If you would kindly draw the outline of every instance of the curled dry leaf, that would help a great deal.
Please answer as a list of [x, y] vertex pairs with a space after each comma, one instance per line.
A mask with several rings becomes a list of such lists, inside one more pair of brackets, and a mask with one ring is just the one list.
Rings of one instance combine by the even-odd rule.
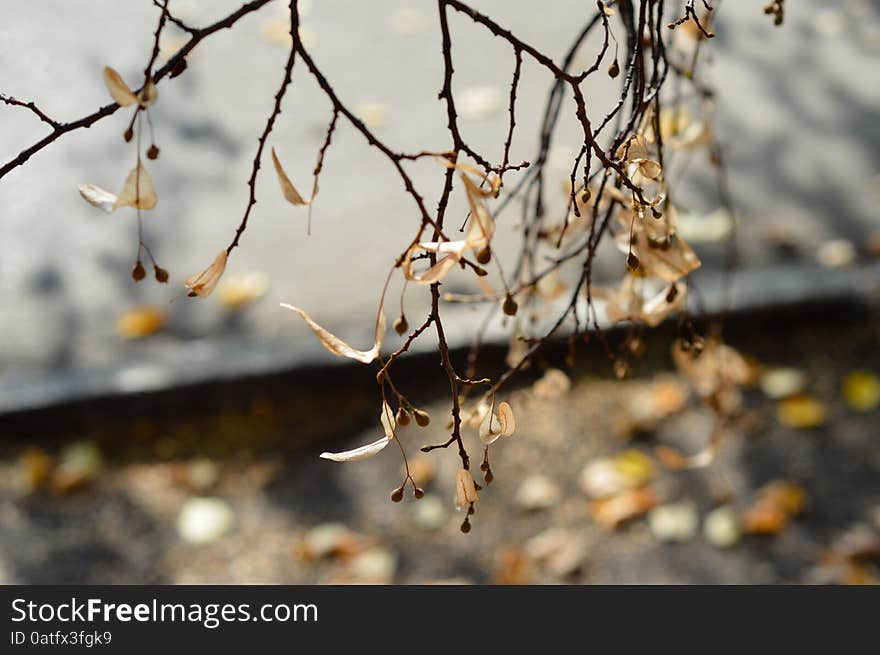
[[[427, 250], [421, 246], [433, 244], [417, 244], [408, 251], [403, 263], [403, 269], [404, 275], [407, 280], [426, 285], [438, 282], [446, 276], [459, 261], [461, 254], [449, 254], [440, 259], [424, 273], [419, 274], [413, 273], [412, 258], [422, 250]], [[447, 242], [446, 245], [462, 244], [464, 242]], [[461, 250], [463, 254], [464, 249], [462, 246]]]
[[369, 444], [350, 450], [336, 453], [328, 452], [323, 452], [320, 457], [326, 459], [339, 462], [357, 461], [371, 457], [379, 452], [386, 447], [395, 436], [394, 432], [396, 425], [394, 414], [387, 402], [383, 401], [382, 407], [380, 413], [380, 422], [383, 427], [384, 433], [383, 437]]
[[639, 173], [646, 178], [656, 180], [660, 175], [662, 171], [660, 164], [650, 156], [648, 149], [648, 143], [646, 137], [642, 135], [636, 135], [630, 139], [627, 143], [622, 144], [617, 151], [618, 158], [622, 159], [625, 157], [627, 162], [636, 166]]
[[455, 505], [457, 509], [461, 509], [468, 504], [477, 502], [479, 499], [476, 489], [474, 480], [470, 472], [466, 469], [459, 469], [456, 478], [456, 488]]
[[682, 282], [674, 282], [671, 286], [656, 278], [646, 278], [628, 274], [623, 279], [618, 289], [599, 287], [592, 290], [592, 299], [604, 302], [605, 311], [609, 320], [615, 323], [626, 321], [642, 322], [651, 327], [656, 327], [671, 314], [681, 309], [685, 303], [687, 288]]
[[[487, 192], [479, 188], [466, 174], [462, 173], [461, 177], [465, 185], [466, 193], [471, 212], [465, 239], [453, 241], [423, 242], [413, 245], [407, 252], [401, 265], [406, 279], [420, 284], [433, 284], [443, 279], [461, 259], [467, 250], [478, 251], [488, 247], [495, 231], [495, 223], [484, 202]], [[413, 258], [421, 252], [430, 252], [438, 254], [439, 260], [424, 273], [416, 274], [413, 270]]]
[[273, 146], [271, 153], [274, 165], [277, 175], [280, 187], [285, 198], [289, 202], [294, 205], [301, 206], [309, 205], [311, 200], [304, 199], [295, 187], [285, 172]]
[[628, 230], [621, 233], [614, 239], [619, 250], [626, 253], [633, 253], [638, 258], [640, 273], [671, 283], [675, 282], [700, 266], [701, 262], [691, 247], [679, 236], [675, 234], [664, 235], [655, 239], [648, 231], [638, 228], [633, 230], [632, 239]]
[[480, 426], [479, 433], [480, 439], [485, 445], [489, 445], [495, 441], [500, 437], [509, 437], [515, 432], [516, 425], [512, 409], [507, 402], [498, 403], [497, 412], [487, 411]]
[[315, 322], [304, 310], [282, 302], [281, 306], [296, 312], [309, 326], [318, 338], [321, 343], [327, 350], [336, 355], [350, 358], [365, 364], [369, 364], [376, 359], [380, 352], [386, 329], [386, 321], [384, 313], [380, 308], [379, 315], [376, 325], [374, 346], [368, 350], [362, 351], [354, 348]]
[[110, 214], [114, 210], [117, 199], [116, 195], [97, 186], [92, 184], [82, 184], [78, 186], [80, 195], [88, 202], [94, 206], [99, 208]]
[[488, 183], [488, 189], [484, 189], [474, 185], [474, 188], [478, 194], [486, 197], [491, 196], [497, 196], [501, 186], [501, 180], [497, 175], [487, 174], [478, 168], [466, 163], [453, 163], [444, 157], [440, 160], [444, 166], [458, 170], [471, 175], [480, 180], [481, 183]]
[[103, 73], [105, 83], [111, 95], [118, 105], [122, 107], [126, 107], [136, 103], [138, 99], [116, 70], [108, 66], [104, 66]]
[[189, 290], [189, 297], [207, 297], [212, 293], [225, 269], [227, 258], [227, 251], [222, 249], [210, 266], [201, 272], [187, 279], [185, 285]]
[[130, 171], [125, 181], [122, 189], [113, 206], [114, 210], [122, 206], [129, 206], [144, 210], [152, 209], [157, 203], [158, 198], [154, 189], [150, 175], [143, 165], [139, 160], [135, 168]]
[[321, 458], [339, 462], [356, 461], [371, 457], [385, 448], [390, 440], [384, 437], [376, 441], [352, 450], [337, 453], [325, 452], [320, 455]]

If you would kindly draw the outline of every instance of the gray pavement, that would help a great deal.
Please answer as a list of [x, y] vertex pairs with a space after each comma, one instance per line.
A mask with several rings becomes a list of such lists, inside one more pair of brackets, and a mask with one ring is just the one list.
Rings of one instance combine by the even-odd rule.
[[[347, 125], [340, 126], [328, 155], [311, 236], [306, 236], [304, 212], [283, 203], [269, 167], [256, 187], [259, 200], [240, 248], [231, 259], [226, 275], [260, 270], [272, 280], [267, 296], [242, 313], [229, 313], [214, 296], [205, 301], [172, 300], [185, 277], [203, 268], [230, 239], [245, 207], [251, 158], [281, 74], [286, 48], [266, 36], [283, 10], [270, 6], [199, 45], [184, 76], [162, 83], [153, 118], [163, 155], [150, 168], [161, 201], [145, 218], [146, 237], [161, 263], [172, 272], [172, 285], [134, 284], [128, 276], [136, 246], [135, 221], [129, 210], [107, 215], [81, 201], [76, 189], [83, 181], [117, 189], [133, 164], [134, 151], [120, 137], [128, 119], [121, 113], [67, 136], [0, 181], [0, 412], [41, 406], [72, 397], [154, 389], [178, 383], [252, 374], [311, 363], [336, 364], [295, 316], [277, 307], [284, 300], [306, 308], [324, 325], [366, 347], [380, 288], [391, 263], [408, 238], [417, 214], [391, 168]], [[742, 306], [828, 294], [870, 292], [880, 275], [862, 246], [880, 224], [879, 19], [875, 3], [800, 1], [787, 8], [785, 27], [774, 30], [760, 0], [726, 1], [719, 16], [712, 79], [720, 90], [720, 135], [729, 148], [730, 182], [742, 220], [743, 269], [735, 302]], [[400, 150], [447, 148], [444, 107], [436, 98], [443, 72], [433, 2], [312, 0], [303, 21], [313, 54], [346, 104], [381, 103], [385, 114], [381, 137]], [[156, 9], [147, 3], [0, 0], [0, 92], [36, 101], [52, 116], [64, 121], [86, 115], [107, 101], [100, 68], [109, 63], [134, 83], [149, 51]], [[277, 147], [291, 177], [306, 191], [329, 116], [328, 102], [299, 65], [271, 143]], [[579, 26], [583, 2], [556, 0], [537, 9], [525, 1], [476, 0], [472, 3], [544, 51], [561, 54]], [[487, 85], [505, 93], [513, 63], [510, 49], [458, 15], [451, 18], [458, 90]], [[536, 65], [524, 64], [512, 158], [530, 159], [536, 150], [538, 122], [550, 80]], [[0, 158], [6, 161], [47, 131], [28, 111], [0, 105]], [[120, 339], [114, 325], [119, 314], [141, 303], [154, 303], [169, 313], [169, 326], [156, 336], [135, 343]], [[507, 120], [503, 109], [488, 119], [461, 121], [469, 142], [495, 159], [499, 158]], [[696, 157], [681, 202], [700, 213], [717, 208], [707, 164]], [[831, 272], [816, 265], [815, 250], [828, 238], [849, 238], [860, 252], [852, 268]], [[212, 21], [236, 7], [236, 2], [180, 0], [171, 6], [196, 25]], [[413, 178], [432, 206], [441, 182], [435, 163], [412, 165]], [[715, 284], [722, 247], [712, 243], [698, 248], [707, 264], [701, 275], [707, 290]], [[449, 327], [453, 345], [467, 343], [472, 309], [457, 309]], [[408, 6], [424, 19], [424, 29], [408, 35], [393, 27], [395, 14]], [[558, 158], [564, 160], [565, 145], [577, 146], [574, 120], [563, 121]], [[602, 83], [589, 88], [590, 102], [599, 107], [610, 99], [610, 85]], [[500, 223], [502, 250], [515, 246], [512, 219]], [[792, 246], [783, 252], [765, 236], [785, 232]], [[415, 293], [406, 307], [411, 320], [422, 311]], [[450, 277], [449, 289], [465, 288], [464, 283]]]

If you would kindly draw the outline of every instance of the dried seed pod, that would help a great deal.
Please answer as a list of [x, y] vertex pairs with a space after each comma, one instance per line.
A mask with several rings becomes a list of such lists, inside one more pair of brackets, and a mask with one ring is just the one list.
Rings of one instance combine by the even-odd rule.
[[460, 527], [461, 532], [465, 534], [469, 533], [471, 529], [469, 518], [465, 518], [463, 522]]
[[124, 139], [126, 142], [130, 142], [134, 136], [133, 131], [133, 130], [130, 126], [124, 133], [123, 135]]
[[430, 421], [430, 417], [428, 413], [422, 410], [418, 409], [413, 409], [412, 412], [416, 422], [419, 427], [425, 427], [429, 425]]
[[425, 493], [423, 489], [419, 487], [415, 487], [414, 490], [414, 496], [416, 499], [420, 499], [424, 497]]
[[187, 67], [187, 63], [186, 59], [179, 59], [173, 66], [170, 72], [170, 79], [177, 77], [185, 71]]
[[619, 62], [615, 59], [612, 63], [608, 70], [608, 74], [612, 79], [617, 77], [620, 72]]
[[148, 159], [152, 160], [156, 160], [159, 156], [160, 150], [155, 144], [151, 144], [147, 151], [146, 155]]
[[391, 500], [396, 503], [401, 502], [403, 498], [403, 487], [399, 487], [394, 490], [391, 495]]
[[626, 258], [626, 265], [629, 271], [634, 272], [638, 270], [640, 266], [640, 262], [637, 256], [631, 251]]
[[398, 425], [403, 426], [407, 426], [410, 422], [410, 415], [402, 405], [397, 411], [395, 419]]
[[404, 314], [402, 314], [393, 322], [393, 328], [399, 336], [403, 336], [408, 330], [409, 326], [406, 318]]
[[509, 292], [505, 298], [502, 308], [505, 314], [509, 316], [515, 316], [518, 309], [518, 305]]
[[476, 258], [477, 262], [483, 265], [488, 264], [491, 259], [491, 250], [488, 245], [476, 252]]
[[169, 279], [169, 274], [167, 270], [155, 264], [154, 265], [154, 272], [155, 278], [158, 282], [163, 283], [167, 283]]
[[136, 282], [140, 282], [142, 280], [146, 277], [146, 271], [141, 261], [139, 259], [131, 272], [131, 276]]
[[591, 191], [588, 189], [584, 189], [584, 190], [581, 195], [581, 202], [585, 204], [590, 201], [590, 200], [592, 196]]

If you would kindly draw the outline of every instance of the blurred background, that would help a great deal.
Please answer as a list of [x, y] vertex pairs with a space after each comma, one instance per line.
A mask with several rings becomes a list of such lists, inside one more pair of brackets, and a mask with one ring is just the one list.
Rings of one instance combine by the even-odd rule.
[[[462, 516], [453, 509], [454, 452], [416, 456], [412, 464], [428, 494], [393, 505], [388, 497], [402, 475], [396, 451], [356, 464], [332, 464], [316, 456], [376, 439], [375, 373], [339, 363], [280, 302], [295, 303], [342, 337], [365, 348], [384, 278], [418, 218], [394, 171], [350, 126], [340, 123], [326, 160], [309, 237], [304, 212], [283, 202], [270, 171], [257, 182], [258, 205], [217, 292], [207, 300], [175, 299], [186, 277], [204, 268], [231, 238], [245, 208], [251, 161], [287, 56], [286, 5], [276, 1], [198, 45], [183, 76], [162, 82], [152, 118], [162, 157], [149, 165], [160, 203], [144, 216], [145, 239], [172, 279], [168, 286], [130, 280], [138, 240], [131, 212], [104, 214], [78, 197], [81, 182], [116, 190], [134, 163], [123, 112], [64, 137], [0, 180], [0, 583], [472, 582], [477, 583], [764, 583], [877, 581], [880, 546], [880, 475], [877, 289], [880, 281], [880, 90], [875, 63], [880, 52], [880, 9], [867, 0], [789, 2], [784, 26], [775, 29], [758, 0], [722, 3], [703, 71], [719, 95], [715, 129], [726, 151], [736, 219], [721, 209], [705, 153], [689, 160], [678, 196], [689, 217], [680, 228], [705, 263], [693, 278], [708, 310], [729, 310], [725, 335], [754, 372], [716, 463], [697, 471], [670, 474], [653, 457], [658, 444], [698, 452], [712, 429], [712, 415], [694, 398], [670, 359], [671, 326], [649, 336], [627, 379], [619, 381], [600, 345], [588, 345], [568, 367], [564, 345], [553, 347], [521, 379], [511, 397], [518, 433], [492, 452], [496, 481], [482, 494], [470, 535], [458, 532]], [[400, 151], [448, 148], [436, 6], [427, 0], [301, 0], [302, 38], [338, 93], [385, 141]], [[77, 119], [109, 101], [100, 70], [111, 64], [135, 87], [151, 47], [158, 9], [148, 2], [0, 2], [0, 93], [31, 100], [58, 120]], [[451, 15], [456, 92], [464, 135], [473, 147], [499, 160], [507, 126], [507, 93], [514, 62], [508, 47], [459, 15]], [[330, 119], [329, 103], [299, 63], [270, 143], [304, 191]], [[582, 25], [583, 1], [557, 0], [537, 13], [532, 3], [474, 0], [471, 4], [558, 61]], [[435, 418], [429, 427], [404, 431], [407, 450], [444, 440], [448, 387], [427, 339], [402, 364], [396, 381]], [[533, 159], [550, 78], [526, 60], [519, 89], [512, 160]], [[25, 110], [0, 105], [0, 159], [7, 161], [46, 133], [46, 127]], [[561, 188], [579, 144], [573, 112], [564, 113], [546, 171]], [[173, 13], [193, 25], [209, 24], [236, 9], [238, 1], [172, 0]], [[446, 309], [450, 342], [462, 362], [481, 311], [457, 305]], [[720, 270], [735, 220], [741, 255], [729, 307], [719, 305]], [[438, 196], [443, 179], [435, 162], [412, 164], [413, 180], [428, 200]], [[614, 102], [614, 85], [603, 77], [585, 90], [597, 116]], [[490, 377], [503, 367], [507, 338], [497, 329], [483, 362]], [[499, 223], [498, 252], [517, 247], [514, 211]], [[163, 35], [160, 64], [186, 41], [185, 33], [170, 26]], [[598, 282], [620, 276], [620, 257], [599, 260]], [[425, 298], [410, 292], [405, 308], [411, 324], [425, 313]], [[472, 291], [468, 277], [451, 275], [445, 290]], [[580, 51], [590, 63], [601, 42], [593, 38]]]

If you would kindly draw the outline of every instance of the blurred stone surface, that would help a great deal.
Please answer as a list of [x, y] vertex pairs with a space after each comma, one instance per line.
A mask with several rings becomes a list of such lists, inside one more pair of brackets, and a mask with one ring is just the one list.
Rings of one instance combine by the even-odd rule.
[[[143, 391], [186, 382], [253, 374], [311, 363], [335, 364], [295, 316], [278, 308], [282, 300], [307, 308], [318, 321], [354, 343], [369, 344], [372, 319], [385, 274], [409, 237], [417, 211], [390, 166], [342, 121], [326, 160], [310, 236], [306, 235], [304, 211], [285, 204], [268, 169], [257, 184], [257, 204], [239, 250], [231, 257], [227, 274], [264, 273], [272, 282], [264, 297], [242, 312], [229, 312], [215, 296], [206, 300], [176, 299], [184, 279], [208, 265], [217, 251], [229, 242], [244, 210], [252, 157], [281, 75], [286, 50], [275, 35], [285, 4], [277, 2], [203, 42], [190, 58], [187, 72], [160, 85], [160, 100], [151, 112], [162, 157], [149, 165], [161, 201], [144, 216], [145, 239], [172, 276], [169, 286], [129, 278], [137, 243], [134, 217], [129, 210], [107, 215], [81, 201], [75, 187], [84, 181], [116, 189], [134, 163], [134, 150], [120, 138], [128, 119], [125, 111], [64, 137], [0, 181], [0, 411], [43, 406], [69, 397]], [[711, 76], [720, 96], [719, 131], [728, 151], [731, 188], [741, 217], [743, 272], [737, 279], [733, 302], [765, 304], [800, 296], [839, 295], [870, 289], [880, 276], [877, 265], [864, 266], [866, 237], [878, 228], [880, 132], [875, 116], [880, 97], [874, 70], [878, 47], [876, 7], [847, 2], [836, 14], [841, 30], [819, 30], [814, 21], [821, 1], [805, 0], [788, 10], [784, 27], [775, 30], [757, 2], [726, 2], [719, 8]], [[443, 72], [433, 3], [425, 2], [303, 2], [304, 30], [315, 58], [349, 107], [383, 107], [381, 138], [402, 151], [447, 148], [445, 108], [436, 98]], [[61, 122], [84, 116], [108, 101], [100, 68], [109, 63], [134, 84], [149, 52], [157, 9], [149, 3], [125, 4], [96, 0], [72, 9], [67, 2], [0, 3], [1, 92], [34, 101]], [[306, 188], [330, 116], [327, 102], [300, 62], [270, 143], [277, 148], [291, 177]], [[494, 89], [505, 97], [513, 64], [511, 49], [460, 15], [452, 15], [456, 90]], [[561, 56], [578, 27], [583, 3], [561, 0], [535, 20], [534, 9], [497, 0], [475, 0], [471, 3], [543, 50]], [[533, 159], [540, 115], [551, 80], [536, 64], [524, 61], [512, 159]], [[0, 106], [0, 159], [7, 161], [46, 133], [46, 127], [26, 110]], [[143, 341], [124, 342], [113, 328], [119, 314], [145, 302], [168, 308], [168, 329]], [[507, 126], [505, 112], [486, 112], [484, 103], [460, 124], [470, 144], [498, 159]], [[677, 201], [698, 214], [718, 209], [710, 168], [701, 154], [693, 159]], [[171, 4], [181, 17], [196, 25], [211, 23], [241, 4], [236, 0], [180, 0]], [[818, 246], [829, 239], [846, 239], [856, 244], [856, 263], [845, 270], [826, 271], [814, 261]], [[564, 112], [550, 171], [563, 178], [567, 153], [578, 145], [574, 112]], [[698, 249], [707, 266], [696, 278], [711, 307], [724, 247], [707, 243]], [[410, 166], [415, 183], [432, 206], [442, 183], [436, 164], [426, 161]], [[453, 345], [468, 343], [474, 308], [451, 310], [448, 335]], [[613, 85], [600, 77], [585, 87], [593, 111], [603, 114]], [[500, 221], [498, 249], [502, 256], [516, 244], [512, 213]], [[766, 229], [788, 231], [792, 242], [783, 252], [761, 236]], [[425, 294], [409, 293], [406, 312], [413, 318], [423, 311]], [[465, 274], [448, 278], [447, 290], [467, 289]], [[598, 42], [592, 40], [582, 55], [589, 60]], [[463, 211], [464, 198], [455, 196], [452, 210]], [[168, 49], [182, 34], [169, 29]]]

